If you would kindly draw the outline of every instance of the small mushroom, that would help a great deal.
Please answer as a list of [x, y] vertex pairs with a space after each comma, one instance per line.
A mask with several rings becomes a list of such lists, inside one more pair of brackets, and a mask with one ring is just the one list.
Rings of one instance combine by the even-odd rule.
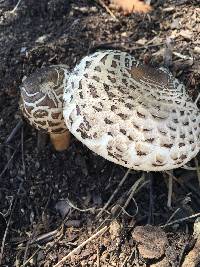
[[126, 52], [106, 50], [108, 51], [100, 51], [86, 57], [75, 67], [68, 80], [67, 86], [65, 88], [63, 97], [64, 101], [64, 109], [63, 113], [66, 125], [70, 132], [79, 140], [94, 152], [111, 161], [132, 169], [148, 171], [157, 171], [168, 170], [180, 167], [196, 156], [200, 149], [200, 112], [196, 104], [190, 98], [185, 89], [185, 86], [176, 79], [173, 76], [167, 69], [163, 68], [155, 69], [151, 67], [140, 63], [133, 57]]
[[61, 151], [68, 148], [70, 140], [70, 134], [66, 127], [63, 117], [63, 90], [68, 78], [69, 74], [66, 65], [58, 65], [42, 68], [35, 72], [27, 78], [25, 78], [20, 88], [21, 93], [20, 102], [20, 108], [23, 115], [28, 121], [30, 124], [40, 131], [47, 133], [49, 133], [51, 141], [53, 145], [56, 150]]

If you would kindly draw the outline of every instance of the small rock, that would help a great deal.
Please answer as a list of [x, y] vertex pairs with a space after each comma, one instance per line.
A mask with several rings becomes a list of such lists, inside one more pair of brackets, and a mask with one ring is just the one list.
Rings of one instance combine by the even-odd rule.
[[42, 44], [46, 42], [47, 40], [47, 35], [43, 35], [39, 37], [38, 37], [35, 42], [35, 43], [40, 44]]
[[69, 212], [71, 208], [67, 201], [65, 200], [61, 200], [57, 202], [55, 206], [55, 208], [60, 214], [63, 219], [64, 219]]
[[81, 7], [77, 9], [84, 14], [90, 13], [89, 12], [89, 11], [88, 7]]
[[165, 253], [165, 249], [168, 244], [168, 240], [166, 235], [164, 231], [160, 228], [155, 226], [148, 225], [144, 226], [136, 226], [132, 234], [133, 239], [138, 243], [138, 248], [140, 253], [143, 258], [152, 259], [159, 259]]
[[147, 39], [146, 38], [142, 38], [136, 41], [136, 43], [140, 45], [145, 45], [147, 43]]
[[93, 13], [97, 13], [98, 11], [97, 7], [94, 6], [90, 8], [90, 12]]
[[194, 52], [198, 54], [200, 54], [200, 47], [196, 46], [194, 48]]
[[21, 47], [20, 52], [22, 54], [26, 52], [27, 48], [28, 47]]

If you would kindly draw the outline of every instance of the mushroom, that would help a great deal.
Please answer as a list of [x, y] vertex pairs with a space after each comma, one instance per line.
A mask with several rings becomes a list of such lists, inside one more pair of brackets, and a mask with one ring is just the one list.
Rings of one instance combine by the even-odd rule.
[[100, 51], [88, 56], [84, 57], [79, 64], [75, 67], [68, 80], [67, 86], [65, 88], [63, 98], [64, 99], [63, 112], [64, 117], [67, 128], [73, 135], [90, 149], [99, 155], [113, 162], [135, 170], [152, 171], [159, 171], [177, 168], [185, 164], [198, 154], [200, 147], [200, 112], [196, 104], [191, 99], [187, 93], [184, 85], [177, 80], [167, 69], [163, 68], [155, 69], [151, 67], [140, 63], [132, 56], [125, 52], [108, 50], [106, 51]]
[[66, 65], [56, 65], [58, 66], [53, 66], [42, 68], [32, 74], [27, 78], [25, 78], [20, 88], [21, 93], [20, 102], [20, 108], [23, 115], [28, 121], [30, 124], [40, 131], [50, 134], [50, 138], [53, 145], [56, 150], [61, 151], [68, 148], [70, 140], [70, 134], [65, 125], [62, 112], [63, 108], [63, 90], [68, 78], [69, 74]]

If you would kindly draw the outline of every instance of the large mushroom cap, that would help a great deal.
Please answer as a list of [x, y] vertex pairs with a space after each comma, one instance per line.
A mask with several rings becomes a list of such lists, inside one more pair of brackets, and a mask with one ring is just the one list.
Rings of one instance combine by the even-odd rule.
[[200, 112], [196, 105], [191, 100], [185, 90], [184, 85], [174, 78], [170, 72], [164, 68], [156, 69], [140, 64], [131, 56], [127, 53], [119, 51], [100, 51], [84, 58], [75, 68], [69, 79], [67, 86], [64, 93], [64, 118], [69, 131], [84, 144], [93, 151], [111, 161], [129, 168], [138, 170], [155, 171], [168, 170], [182, 166], [194, 157], [200, 149]]
[[63, 117], [63, 91], [66, 81], [69, 75], [66, 66], [62, 65], [57, 65], [43, 68], [35, 72], [24, 80], [20, 88], [21, 91], [20, 108], [24, 116], [29, 122], [33, 126], [37, 129], [50, 133], [57, 134], [64, 133], [67, 129]]

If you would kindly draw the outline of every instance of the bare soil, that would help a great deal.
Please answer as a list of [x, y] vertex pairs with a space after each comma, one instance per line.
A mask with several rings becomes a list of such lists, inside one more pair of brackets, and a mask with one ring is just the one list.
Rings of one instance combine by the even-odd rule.
[[[25, 123], [12, 137], [10, 142], [5, 143], [12, 131], [20, 120], [20, 113], [18, 108], [19, 94], [19, 86], [23, 78], [42, 66], [64, 63], [73, 68], [82, 57], [100, 48], [117, 48], [129, 52], [140, 60], [156, 66], [162, 66], [166, 38], [171, 38], [173, 42], [173, 55], [171, 69], [175, 76], [185, 83], [190, 94], [195, 99], [199, 93], [200, 83], [200, 10], [199, 1], [168, 1], [151, 1], [153, 9], [149, 15], [133, 14], [126, 16], [112, 9], [113, 17], [96, 1], [79, 0], [75, 1], [61, 0], [26, 1], [22, 0], [14, 13], [11, 12], [18, 1], [10, 0], [0, 0], [0, 204], [0, 254], [1, 266], [53, 266], [61, 259], [103, 227], [108, 226], [107, 230], [80, 249], [65, 261], [64, 266], [122, 266], [176, 266], [184, 266], [184, 262], [190, 262], [188, 266], [200, 266], [199, 254], [195, 251], [196, 259], [190, 259], [186, 256], [194, 248], [196, 240], [193, 235], [194, 219], [179, 220], [200, 212], [200, 192], [196, 170], [178, 169], [174, 171], [172, 202], [171, 208], [167, 207], [168, 191], [168, 175], [164, 173], [153, 173], [145, 176], [137, 188], [137, 182], [142, 176], [141, 172], [131, 171], [127, 178], [106, 209], [101, 215], [97, 216], [118, 186], [127, 171], [122, 167], [107, 161], [91, 152], [73, 137], [69, 150], [61, 153], [55, 152], [49, 142], [42, 151], [37, 149], [36, 131]], [[132, 191], [133, 195], [127, 206], [122, 208]], [[164, 227], [165, 224], [174, 220], [178, 222]], [[196, 167], [194, 159], [188, 166]], [[134, 183], [137, 190], [133, 191]], [[146, 224], [154, 225], [147, 228]], [[110, 2], [104, 1], [107, 6]]]

